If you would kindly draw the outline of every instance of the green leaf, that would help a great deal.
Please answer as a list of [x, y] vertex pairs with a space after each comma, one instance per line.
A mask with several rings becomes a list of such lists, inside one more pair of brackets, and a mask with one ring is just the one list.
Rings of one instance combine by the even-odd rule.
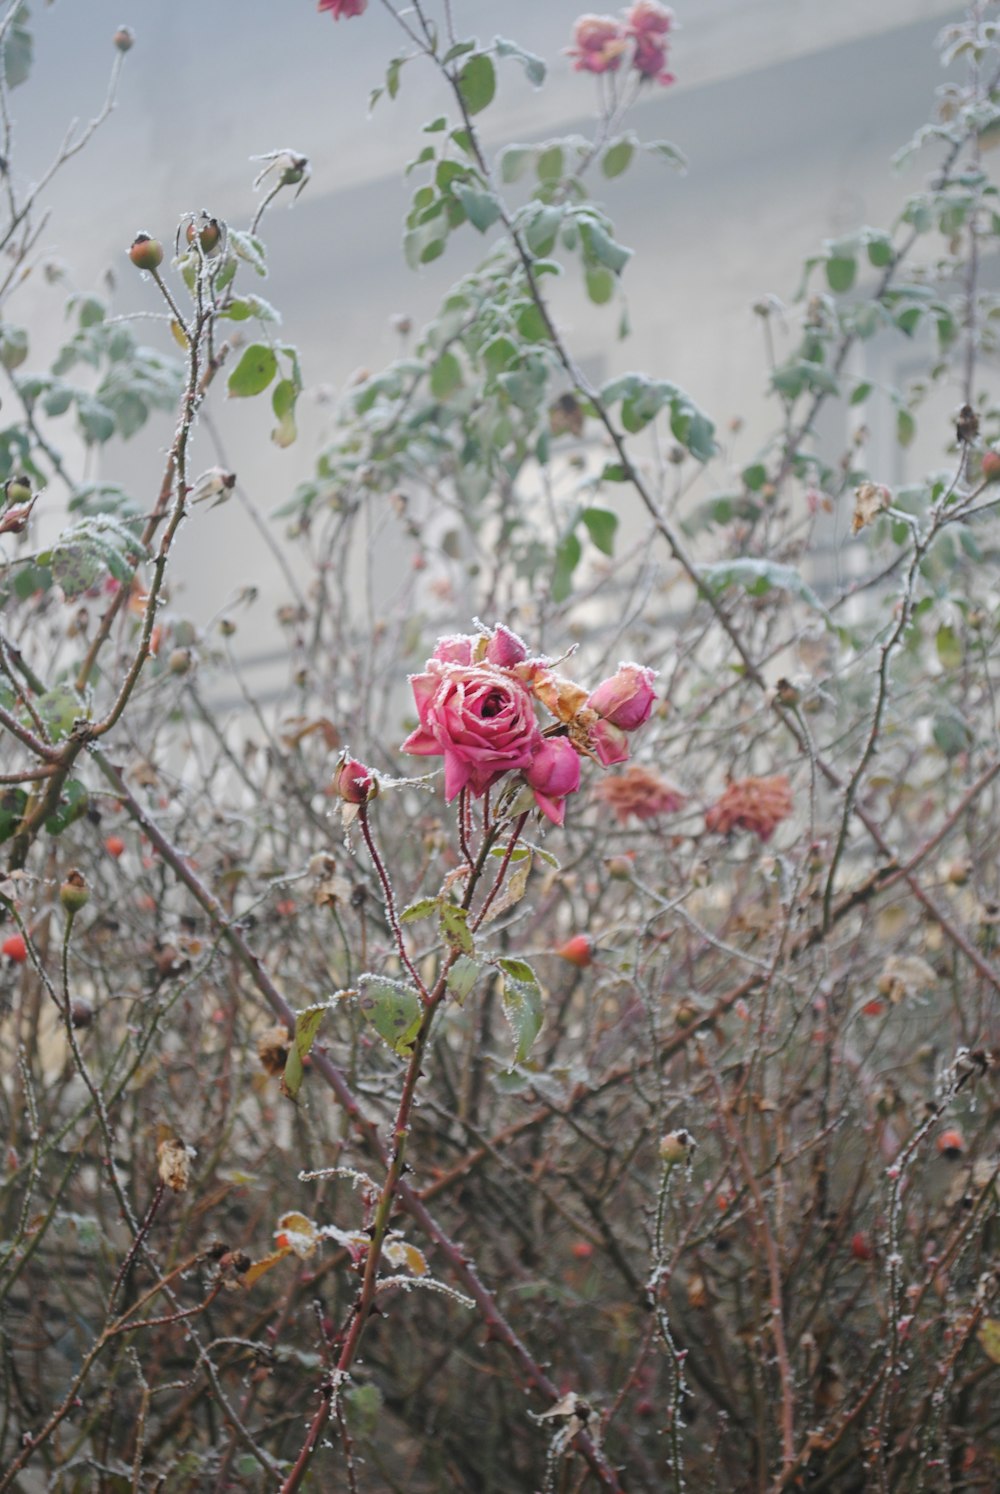
[[626, 136], [614, 141], [605, 151], [601, 160], [601, 167], [605, 177], [614, 178], [624, 173], [630, 165], [635, 153], [635, 143], [631, 137]]
[[33, 60], [33, 37], [26, 25], [29, 18], [29, 10], [27, 5], [20, 5], [5, 39], [3, 60], [5, 81], [8, 88], [13, 89], [27, 80]]
[[560, 180], [563, 176], [564, 166], [564, 153], [561, 145], [556, 143], [541, 150], [536, 158], [536, 173], [539, 180], [543, 182], [551, 182]]
[[77, 779], [67, 779], [61, 792], [57, 808], [45, 819], [45, 830], [55, 837], [85, 813], [89, 802], [87, 791]]
[[958, 669], [961, 665], [963, 657], [963, 652], [960, 640], [954, 629], [948, 625], [942, 625], [937, 630], [935, 642], [938, 657], [943, 667], [950, 670]]
[[452, 192], [463, 207], [469, 222], [479, 231], [484, 233], [497, 222], [501, 215], [501, 205], [493, 193], [475, 189], [465, 184], [456, 184]]
[[267, 274], [264, 245], [260, 240], [246, 231], [230, 228], [228, 232], [228, 247], [236, 257], [251, 265], [257, 274], [263, 277]]
[[111, 438], [115, 431], [115, 417], [111, 410], [99, 400], [85, 395], [78, 395], [76, 401], [77, 417], [87, 443], [102, 444]]
[[461, 365], [455, 355], [446, 350], [436, 361], [431, 369], [430, 380], [430, 391], [436, 399], [442, 400], [462, 385], [462, 372]]
[[417, 991], [412, 987], [389, 978], [366, 974], [359, 978], [358, 1006], [364, 1018], [397, 1055], [405, 1058], [410, 1056], [423, 1018], [423, 1007]]
[[440, 899], [433, 897], [428, 897], [416, 901], [405, 908], [400, 915], [400, 923], [410, 923], [426, 919], [437, 914], [440, 908]]
[[0, 796], [0, 842], [7, 840], [13, 835], [20, 823], [28, 802], [27, 792], [18, 788], [6, 788]]
[[517, 362], [519, 354], [516, 344], [507, 336], [499, 335], [491, 340], [481, 351], [480, 356], [489, 374], [494, 377]]
[[909, 306], [894, 317], [896, 326], [907, 336], [912, 336], [924, 315], [924, 309], [920, 306]]
[[494, 41], [494, 46], [497, 56], [501, 58], [512, 57], [522, 64], [529, 82], [537, 89], [543, 85], [546, 75], [546, 65], [542, 58], [524, 49], [516, 43], [497, 36]]
[[941, 752], [949, 759], [957, 756], [970, 746], [972, 736], [968, 725], [963, 717], [954, 709], [947, 709], [935, 714], [932, 729], [933, 740]]
[[576, 535], [571, 532], [565, 536], [557, 547], [551, 587], [551, 594], [554, 602], [560, 603], [568, 598], [572, 589], [572, 577], [582, 553], [580, 542]]
[[277, 358], [273, 348], [263, 344], [254, 344], [245, 349], [236, 367], [230, 375], [227, 386], [230, 395], [234, 397], [254, 397], [268, 387], [277, 372]]
[[295, 417], [295, 407], [299, 391], [299, 387], [295, 379], [280, 379], [272, 393], [272, 408], [279, 424], [271, 431], [271, 438], [274, 443], [283, 449], [293, 444], [297, 436]]
[[825, 265], [827, 281], [831, 290], [837, 293], [842, 293], [848, 291], [854, 283], [856, 272], [856, 261], [853, 256], [839, 255], [834, 255], [827, 260]]
[[896, 422], [897, 441], [905, 448], [910, 445], [914, 437], [916, 429], [916, 424], [913, 416], [907, 409], [901, 408], [897, 411]]
[[894, 252], [888, 235], [878, 234], [871, 237], [867, 246], [867, 251], [870, 264], [876, 268], [883, 268], [892, 263]]
[[512, 184], [522, 177], [535, 153], [534, 147], [512, 145], [505, 148], [500, 155], [500, 171], [502, 183]]
[[528, 1056], [541, 1028], [543, 1019], [541, 990], [533, 970], [526, 962], [513, 958], [499, 960], [497, 964], [502, 976], [502, 1005], [504, 1014], [515, 1040], [515, 1051], [511, 1066], [524, 1062]]
[[294, 380], [286, 378], [279, 381], [272, 392], [272, 408], [276, 417], [280, 420], [293, 410], [297, 399], [298, 392], [298, 386]]
[[472, 990], [480, 974], [481, 966], [476, 960], [461, 954], [455, 961], [448, 973], [446, 981], [447, 988], [452, 994], [457, 1002], [461, 1005]]
[[588, 297], [594, 305], [603, 305], [610, 301], [614, 294], [616, 282], [614, 276], [611, 271], [603, 266], [588, 266], [585, 272], [585, 284]]
[[588, 256], [618, 275], [624, 268], [632, 254], [631, 250], [615, 241], [602, 225], [590, 218], [578, 218], [580, 233]]
[[280, 312], [263, 298], [251, 294], [246, 296], [233, 298], [220, 310], [219, 315], [235, 321], [241, 321], [254, 317], [262, 321], [277, 323], [281, 321]]
[[634, 435], [656, 417], [671, 397], [672, 387], [661, 383], [654, 383], [641, 376], [637, 376], [637, 386], [634, 393], [630, 394], [623, 399], [621, 411], [622, 422], [626, 430]]
[[451, 947], [460, 951], [463, 955], [471, 957], [474, 953], [474, 940], [468, 925], [468, 910], [446, 901], [440, 905], [440, 921], [442, 934], [445, 940]]
[[283, 1075], [283, 1088], [288, 1097], [294, 1100], [300, 1090], [304, 1075], [304, 1060], [312, 1048], [324, 1015], [328, 1009], [326, 1003], [310, 1007], [297, 1014], [293, 1038], [287, 1057]]
[[746, 487], [751, 491], [756, 492], [761, 489], [767, 480], [768, 473], [766, 466], [762, 463], [754, 463], [745, 468], [742, 473], [742, 479]]
[[616, 514], [608, 510], [591, 507], [583, 510], [581, 517], [596, 548], [610, 558], [614, 552], [614, 537], [619, 522]]
[[528, 342], [538, 342], [548, 340], [549, 333], [544, 316], [536, 303], [530, 302], [522, 307], [516, 318], [516, 326], [521, 336]]
[[446, 65], [451, 62], [474, 51], [476, 46], [476, 42], [472, 40], [465, 40], [457, 42], [451, 46], [442, 59], [442, 63]]
[[872, 391], [872, 387], [871, 383], [863, 381], [856, 386], [850, 397], [849, 403], [853, 406], [864, 402], [870, 395]]
[[36, 707], [53, 741], [59, 741], [69, 736], [76, 720], [87, 715], [82, 701], [73, 688], [67, 684], [56, 686], [39, 697], [36, 701]]
[[85, 517], [64, 530], [53, 546], [35, 557], [40, 564], [49, 568], [56, 583], [62, 587], [68, 599], [78, 595], [96, 583], [105, 571], [124, 584], [131, 580], [138, 559], [144, 552], [139, 540], [127, 524], [110, 514], [97, 514]]
[[662, 141], [646, 142], [642, 148], [656, 155], [682, 173], [687, 172], [687, 159], [679, 148], [671, 142]]
[[713, 422], [681, 392], [677, 390], [671, 398], [671, 430], [677, 440], [700, 462], [708, 462], [716, 453]]
[[749, 595], [760, 597], [772, 590], [785, 591], [797, 596], [809, 606], [825, 614], [823, 605], [798, 571], [792, 566], [768, 560], [745, 557], [697, 567], [698, 575], [712, 591], [721, 591], [732, 585], [741, 586]]
[[457, 83], [459, 92], [469, 114], [474, 116], [486, 108], [492, 101], [495, 94], [496, 80], [494, 64], [487, 54], [479, 53], [470, 57], [458, 74]]
[[543, 257], [549, 254], [553, 248], [563, 217], [563, 208], [557, 205], [533, 205], [532, 215], [524, 229], [525, 242], [534, 256]]

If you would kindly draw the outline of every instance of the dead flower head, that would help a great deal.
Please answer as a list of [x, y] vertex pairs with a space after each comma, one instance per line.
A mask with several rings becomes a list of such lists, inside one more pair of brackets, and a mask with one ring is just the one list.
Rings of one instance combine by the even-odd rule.
[[762, 841], [767, 841], [778, 824], [792, 813], [793, 804], [789, 780], [784, 774], [767, 777], [748, 777], [731, 782], [716, 803], [705, 812], [706, 829], [710, 832], [726, 835], [737, 829], [744, 829], [758, 835]]

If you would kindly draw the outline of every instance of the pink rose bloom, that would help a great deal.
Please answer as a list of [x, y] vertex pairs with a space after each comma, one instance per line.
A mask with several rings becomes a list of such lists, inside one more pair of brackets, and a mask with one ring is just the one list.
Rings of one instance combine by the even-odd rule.
[[666, 46], [654, 36], [648, 34], [637, 37], [632, 62], [633, 66], [643, 79], [649, 79], [667, 85], [675, 81], [674, 75], [666, 70], [667, 58]]
[[448, 803], [467, 785], [477, 797], [507, 772], [529, 767], [542, 740], [530, 695], [516, 679], [492, 665], [464, 665], [431, 659], [426, 673], [410, 677], [420, 724], [402, 745], [402, 750], [415, 755], [443, 755], [445, 760], [445, 796]]
[[476, 635], [451, 635], [439, 639], [430, 659], [445, 663], [451, 663], [463, 665], [473, 664], [474, 650], [477, 640]]
[[566, 796], [577, 791], [580, 784], [580, 759], [567, 737], [543, 738], [543, 740], [523, 776], [534, 791], [537, 807], [553, 824], [562, 825], [564, 817]]
[[568, 55], [575, 58], [575, 70], [600, 74], [618, 69], [627, 46], [627, 36], [621, 23], [614, 18], [587, 14], [578, 19], [574, 28], [572, 48], [568, 49]]
[[613, 676], [603, 681], [589, 697], [587, 705], [607, 722], [624, 731], [635, 730], [649, 719], [656, 698], [653, 686], [656, 672], [648, 667], [622, 663]]
[[599, 718], [590, 728], [589, 737], [589, 744], [602, 766], [608, 767], [627, 761], [629, 757], [628, 741], [624, 731], [607, 720]]
[[320, 12], [329, 12], [334, 20], [338, 20], [342, 18], [354, 18], [363, 14], [367, 6], [367, 0], [319, 0], [318, 8]]
[[649, 37], [658, 37], [666, 35], [672, 27], [674, 19], [673, 12], [655, 0], [637, 0], [625, 16], [625, 22], [629, 34], [636, 38]]

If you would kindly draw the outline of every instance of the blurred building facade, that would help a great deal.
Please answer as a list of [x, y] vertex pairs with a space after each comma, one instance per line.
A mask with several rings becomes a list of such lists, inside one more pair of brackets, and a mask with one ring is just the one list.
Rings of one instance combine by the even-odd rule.
[[[272, 273], [261, 290], [283, 313], [283, 334], [300, 349], [307, 386], [335, 395], [356, 368], [376, 369], [399, 351], [391, 316], [403, 312], [419, 325], [483, 245], [473, 237], [417, 276], [405, 268], [400, 223], [414, 182], [402, 170], [419, 148], [419, 126], [445, 106], [437, 80], [417, 63], [404, 67], [399, 98], [367, 113], [367, 96], [400, 46], [389, 17], [374, 3], [363, 18], [334, 24], [307, 0], [160, 0], [93, 0], [76, 7], [62, 1], [36, 13], [37, 57], [33, 79], [14, 95], [17, 130], [14, 169], [27, 178], [40, 174], [72, 115], [89, 116], [99, 103], [115, 28], [124, 21], [137, 31], [115, 114], [84, 154], [54, 183], [43, 251], [62, 260], [79, 289], [100, 289], [110, 268], [118, 280], [117, 303], [131, 311], [155, 305], [124, 256], [138, 228], [170, 241], [182, 213], [205, 209], [240, 226], [253, 214], [251, 156], [289, 146], [311, 158], [313, 177], [291, 213], [277, 207], [265, 222]], [[925, 158], [894, 174], [889, 158], [929, 116], [942, 71], [933, 44], [940, 27], [960, 12], [942, 0], [707, 0], [679, 1], [672, 57], [677, 84], [652, 91], [631, 121], [639, 136], [674, 140], [691, 163], [685, 177], [647, 160], [619, 180], [597, 185], [623, 241], [636, 251], [625, 279], [633, 332], [625, 344], [616, 340], [617, 311], [596, 309], [572, 289], [560, 302], [560, 315], [579, 358], [604, 377], [634, 366], [682, 385], [719, 423], [744, 422], [731, 454], [735, 469], [751, 461], [779, 412], [767, 395], [764, 347], [753, 304], [767, 293], [791, 302], [806, 258], [821, 242], [866, 222], [884, 228], [930, 169]], [[550, 61], [550, 82], [536, 92], [513, 63], [503, 70], [497, 103], [482, 119], [490, 146], [586, 130], [594, 107], [593, 79], [573, 73], [564, 53], [580, 6], [573, 1], [453, 0], [458, 29], [488, 39], [499, 29]], [[183, 611], [204, 623], [240, 585], [255, 584], [263, 595], [243, 648], [261, 663], [275, 654], [269, 622], [286, 586], [272, 554], [234, 503], [189, 524], [179, 548]], [[266, 515], [308, 474], [331, 417], [331, 403], [314, 395], [305, 401], [299, 442], [282, 452], [269, 441], [270, 410], [224, 401], [198, 440], [196, 464], [231, 460], [251, 499]], [[101, 450], [92, 472], [140, 496], [155, 494], [171, 423], [163, 421], [133, 442]], [[53, 347], [64, 332], [61, 289], [38, 280], [23, 290], [23, 320], [42, 324]], [[906, 349], [895, 349], [875, 374], [883, 381], [905, 374]], [[885, 441], [886, 481], [903, 477], [892, 444]]]

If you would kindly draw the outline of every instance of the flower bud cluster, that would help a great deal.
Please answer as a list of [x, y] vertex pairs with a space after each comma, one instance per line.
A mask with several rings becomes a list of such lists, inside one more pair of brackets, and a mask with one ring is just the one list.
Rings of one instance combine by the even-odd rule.
[[655, 0], [637, 0], [620, 18], [588, 14], [580, 17], [574, 26], [573, 45], [568, 51], [576, 70], [599, 74], [619, 71], [624, 61], [643, 80], [652, 80], [665, 85], [675, 80], [667, 68], [668, 54], [667, 36], [674, 23], [673, 13]]
[[[507, 774], [518, 771], [533, 795], [536, 806], [552, 823], [563, 824], [566, 798], [580, 788], [581, 758], [590, 758], [605, 767], [628, 760], [628, 735], [648, 720], [655, 702], [653, 670], [626, 662], [591, 692], [559, 673], [547, 657], [530, 657], [524, 642], [500, 624], [490, 632], [441, 638], [421, 674], [410, 676], [419, 724], [402, 745], [410, 754], [444, 757], [446, 801], [451, 801], [466, 787], [478, 798]], [[539, 706], [554, 720], [543, 730], [535, 713]]]

